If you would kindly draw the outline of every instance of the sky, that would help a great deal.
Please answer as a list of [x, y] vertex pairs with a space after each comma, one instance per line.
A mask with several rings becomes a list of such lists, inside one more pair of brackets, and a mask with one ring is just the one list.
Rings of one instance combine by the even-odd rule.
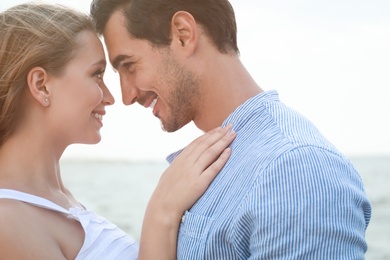
[[[277, 90], [281, 100], [311, 120], [327, 138], [348, 156], [390, 156], [390, 1], [386, 0], [272, 0], [230, 0], [236, 12], [238, 31], [238, 42], [241, 60], [257, 82], [265, 90]], [[174, 133], [165, 133], [161, 129], [159, 120], [152, 115], [151, 109], [145, 109], [139, 105], [123, 106], [118, 77], [108, 65], [104, 80], [116, 99], [116, 103], [107, 109], [107, 115], [103, 118], [102, 141], [96, 145], [72, 145], [65, 151], [63, 159], [76, 159], [146, 161], [163, 160], [170, 153], [183, 147], [203, 133], [192, 123]], [[88, 12], [90, 0], [49, 0], [45, 2], [58, 3]], [[27, 2], [22, 0], [8, 0], [0, 2], [0, 12], [16, 4]]]

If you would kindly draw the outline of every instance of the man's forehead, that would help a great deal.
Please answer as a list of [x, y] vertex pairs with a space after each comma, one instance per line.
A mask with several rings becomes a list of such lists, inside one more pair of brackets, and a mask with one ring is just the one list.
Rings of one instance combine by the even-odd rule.
[[114, 12], [113, 12], [107, 21], [106, 25], [103, 31], [103, 36], [107, 35], [111, 35], [111, 33], [121, 30], [122, 32], [123, 30], [127, 31], [127, 25], [126, 18], [123, 13], [122, 11], [118, 10]]
[[129, 40], [129, 34], [126, 27], [126, 19], [121, 11], [115, 11], [108, 20], [103, 32], [103, 37], [107, 50], [111, 64], [114, 66], [118, 64], [117, 59], [123, 60], [125, 55], [123, 52], [123, 45], [124, 40]]

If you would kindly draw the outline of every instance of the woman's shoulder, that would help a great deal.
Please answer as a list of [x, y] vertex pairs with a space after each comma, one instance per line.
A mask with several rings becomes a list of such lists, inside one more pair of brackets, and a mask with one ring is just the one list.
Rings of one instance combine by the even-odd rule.
[[37, 228], [35, 225], [35, 218], [33, 209], [23, 202], [11, 199], [0, 199], [0, 252], [5, 259], [36, 259], [44, 255], [35, 255], [36, 248], [42, 248], [48, 240], [48, 236], [37, 233]]
[[8, 220], [11, 224], [15, 222], [19, 222], [26, 217], [26, 213], [27, 215], [29, 211], [29, 208], [27, 204], [21, 201], [13, 199], [7, 198], [1, 198], [0, 201], [0, 222], [2, 226], [6, 224], [7, 223], [1, 222]]
[[[2, 256], [6, 259], [65, 259], [60, 241], [55, 231], [57, 227], [60, 231], [62, 225], [58, 225], [62, 218], [66, 219], [66, 217], [53, 211], [38, 207], [32, 205], [24, 202], [12, 199], [0, 199], [0, 251]], [[42, 250], [37, 250], [39, 248]]]
[[36, 213], [36, 208], [24, 202], [12, 199], [0, 199], [0, 236], [9, 235], [9, 239], [18, 236], [22, 236], [26, 240], [28, 240], [30, 235], [32, 236], [35, 234], [31, 234], [42, 221], [43, 220], [39, 220], [40, 214]]

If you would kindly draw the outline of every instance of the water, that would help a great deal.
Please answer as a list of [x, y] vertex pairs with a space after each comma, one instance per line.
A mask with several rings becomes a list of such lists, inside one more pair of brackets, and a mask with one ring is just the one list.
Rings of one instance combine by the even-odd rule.
[[366, 254], [368, 260], [390, 259], [390, 180], [390, 157], [361, 157], [359, 158], [351, 158], [354, 164], [361, 174], [368, 196], [372, 204], [372, 217], [368, 228], [366, 237], [368, 242], [369, 248], [367, 255]]
[[[143, 215], [148, 201], [161, 174], [168, 165], [164, 162], [137, 162], [89, 161], [62, 161], [62, 172], [65, 184], [83, 204], [116, 224], [139, 241]], [[361, 174], [366, 187], [366, 191], [372, 204], [373, 210], [371, 221], [367, 230], [366, 236], [369, 248], [365, 259], [370, 260], [390, 259], [390, 161], [390, 157], [353, 157], [352, 161]]]

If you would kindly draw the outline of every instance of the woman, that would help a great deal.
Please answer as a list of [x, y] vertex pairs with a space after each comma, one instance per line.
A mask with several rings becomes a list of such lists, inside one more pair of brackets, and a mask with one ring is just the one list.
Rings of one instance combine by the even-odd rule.
[[[136, 259], [138, 254], [138, 246], [136, 242], [113, 224], [89, 211], [75, 199], [62, 183], [59, 162], [66, 147], [74, 143], [94, 144], [99, 142], [105, 107], [114, 104], [114, 99], [104, 83], [103, 78], [106, 62], [102, 45], [88, 16], [63, 7], [48, 5], [23, 4], [9, 9], [0, 14], [0, 205], [0, 249], [1, 259]], [[231, 152], [226, 148], [236, 135], [227, 128], [213, 130], [191, 143], [164, 173], [149, 203], [145, 216], [140, 246], [140, 259], [175, 259], [177, 232], [183, 212], [193, 204], [223, 166]]]

